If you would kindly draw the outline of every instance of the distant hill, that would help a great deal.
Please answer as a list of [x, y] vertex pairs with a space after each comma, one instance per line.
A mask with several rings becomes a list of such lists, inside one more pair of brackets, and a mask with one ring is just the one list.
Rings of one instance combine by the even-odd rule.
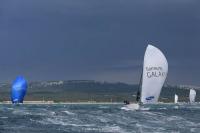
[[[71, 80], [67, 81], [53, 81], [37, 82], [33, 82], [29, 84], [27, 95], [24, 100], [52, 100], [56, 102], [85, 102], [89, 101], [104, 102], [121, 102], [124, 100], [134, 101], [135, 99], [135, 95], [137, 91], [139, 86], [137, 85], [133, 85], [122, 83], [115, 83], [101, 82], [90, 80]], [[182, 101], [188, 101], [189, 89], [195, 87], [187, 86], [171, 86], [167, 85], [169, 86], [164, 86], [161, 93], [160, 101], [168, 102], [172, 102], [174, 98], [175, 93], [179, 95], [179, 99]], [[0, 101], [5, 101], [10, 100], [10, 91], [11, 85], [9, 84], [0, 84]], [[198, 94], [200, 94], [200, 90], [197, 86], [196, 88], [195, 88], [197, 91], [197, 99], [199, 102], [200, 98]]]

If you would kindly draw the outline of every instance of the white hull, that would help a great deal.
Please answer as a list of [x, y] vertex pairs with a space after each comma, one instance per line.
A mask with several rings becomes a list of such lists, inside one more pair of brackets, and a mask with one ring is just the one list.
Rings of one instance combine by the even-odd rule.
[[133, 103], [126, 105], [120, 109], [129, 110], [133, 110], [131, 111], [139, 110], [140, 109], [140, 105], [137, 103]]

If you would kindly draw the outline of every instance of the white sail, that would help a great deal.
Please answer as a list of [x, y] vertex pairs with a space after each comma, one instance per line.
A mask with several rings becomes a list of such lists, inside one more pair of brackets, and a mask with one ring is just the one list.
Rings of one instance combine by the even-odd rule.
[[178, 95], [175, 94], [174, 101], [174, 103], [178, 103]]
[[162, 52], [157, 48], [151, 45], [148, 45], [148, 46], [145, 53], [144, 58], [143, 70], [142, 81], [141, 98], [141, 102], [144, 104], [153, 103], [157, 103], [160, 95], [161, 90], [165, 81], [168, 71], [168, 63], [166, 58]]
[[195, 101], [196, 95], [196, 91], [194, 89], [190, 89], [189, 100], [190, 98], [190, 103], [194, 103]]

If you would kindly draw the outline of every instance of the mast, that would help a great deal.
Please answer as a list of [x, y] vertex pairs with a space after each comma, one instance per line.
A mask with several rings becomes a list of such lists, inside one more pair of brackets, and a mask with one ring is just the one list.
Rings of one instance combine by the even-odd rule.
[[142, 80], [143, 70], [140, 77], [139, 85], [136, 97], [136, 101], [139, 102], [141, 97], [141, 90]]

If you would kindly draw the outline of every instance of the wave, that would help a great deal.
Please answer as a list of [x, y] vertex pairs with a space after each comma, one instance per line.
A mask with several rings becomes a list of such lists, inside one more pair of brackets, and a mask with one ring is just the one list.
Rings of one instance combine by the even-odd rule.
[[146, 107], [141, 107], [140, 110], [143, 111], [149, 111], [151, 109], [148, 107], [144, 108]]
[[67, 114], [68, 115], [74, 115], [76, 114], [69, 111], [65, 110], [67, 111], [61, 111]]
[[173, 109], [179, 109], [179, 106], [174, 106]]
[[8, 117], [0, 117], [0, 119], [8, 119]]
[[106, 126], [101, 129], [103, 131], [101, 132], [105, 132], [108, 133], [106, 132], [113, 133], [128, 133], [128, 132], [118, 126]]
[[130, 111], [131, 111], [131, 109], [126, 107], [121, 107], [121, 110]]
[[111, 107], [108, 106], [99, 106], [99, 109], [107, 109]]
[[[74, 106], [68, 105], [65, 107], [58, 105], [51, 106], [49, 107], [41, 105], [33, 106], [18, 106], [13, 109], [9, 110], [10, 106], [2, 106], [2, 110], [0, 110], [0, 120], [3, 122], [0, 122], [1, 127], [0, 132], [20, 132], [25, 131], [29, 132], [33, 131], [38, 132], [43, 131], [51, 133], [54, 132], [71, 132], [106, 133], [122, 133], [147, 132], [151, 133], [156, 132], [199, 132], [200, 122], [199, 117], [200, 105], [178, 105], [173, 104], [171, 105], [144, 105], [141, 110], [137, 111], [125, 111], [119, 109], [129, 109], [123, 107], [120, 105], [116, 106], [98, 105], [72, 105]], [[23, 128], [17, 128], [18, 122]], [[177, 105], [178, 109], [174, 109]]]
[[103, 123], [106, 123], [111, 121], [107, 118], [107, 116], [102, 117], [104, 116], [99, 116], [97, 117], [96, 118], [96, 119]]
[[158, 110], [167, 110], [167, 108], [165, 107], [160, 107], [162, 108], [158, 108]]
[[36, 121], [39, 122], [41, 124], [47, 125], [51, 124], [56, 125], [68, 126], [81, 127], [88, 127], [95, 126], [95, 124], [80, 124], [76, 123], [78, 124], [75, 123], [71, 123], [71, 121], [65, 121], [61, 119], [55, 118], [47, 118], [45, 119], [40, 121]]
[[14, 110], [12, 113], [15, 115], [31, 115], [31, 112], [25, 111], [27, 110], [23, 110], [17, 109], [19, 110]]
[[84, 128], [85, 133], [87, 130], [87, 132], [91, 132], [106, 133], [130, 133], [126, 131], [118, 126], [106, 126], [104, 127], [90, 127]]

